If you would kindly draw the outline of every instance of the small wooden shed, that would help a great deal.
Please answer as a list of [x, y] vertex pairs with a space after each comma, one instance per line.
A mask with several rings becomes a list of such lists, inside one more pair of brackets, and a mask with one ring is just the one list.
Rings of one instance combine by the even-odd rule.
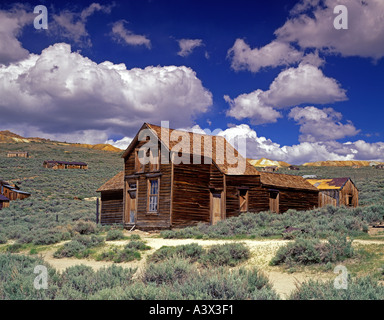
[[384, 169], [384, 164], [378, 164], [380, 165], [376, 165], [375, 168], [378, 169]]
[[5, 208], [9, 207], [9, 204], [10, 200], [6, 197], [4, 195], [0, 194], [0, 209], [1, 211], [4, 207]]
[[15, 200], [22, 200], [31, 196], [31, 194], [27, 192], [21, 191], [19, 187], [15, 185], [12, 185], [4, 181], [0, 181], [0, 193], [10, 200], [12, 201]]
[[81, 162], [75, 162], [59, 161], [51, 160], [47, 160], [43, 162], [43, 166], [44, 168], [55, 169], [55, 170], [58, 169], [88, 169], [88, 167], [87, 163]]
[[320, 190], [319, 195], [319, 208], [327, 205], [339, 206], [344, 205], [350, 207], [358, 207], [358, 189], [350, 178], [346, 177], [346, 178], [320, 179], [307, 179], [307, 181]]
[[9, 151], [7, 155], [8, 158], [16, 157], [29, 158], [29, 154], [28, 152], [16, 151]]
[[124, 210], [123, 201], [124, 179], [124, 171], [122, 171], [109, 180], [96, 191], [101, 193], [101, 201], [100, 222], [102, 225], [113, 224], [123, 224], [123, 218]]
[[262, 170], [264, 172], [274, 172], [278, 171], [278, 167], [276, 166], [265, 166], [267, 167], [263, 167]]

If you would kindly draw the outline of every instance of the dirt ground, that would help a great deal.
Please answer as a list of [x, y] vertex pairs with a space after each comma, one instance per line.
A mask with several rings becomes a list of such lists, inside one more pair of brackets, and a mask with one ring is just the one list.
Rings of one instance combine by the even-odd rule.
[[[295, 289], [297, 285], [310, 279], [329, 280], [331, 275], [327, 274], [316, 273], [310, 274], [302, 272], [289, 273], [281, 268], [269, 266], [269, 262], [275, 254], [277, 250], [280, 246], [285, 245], [288, 241], [280, 240], [207, 240], [185, 239], [168, 239], [156, 238], [154, 234], [138, 231], [134, 231], [130, 234], [139, 234], [144, 241], [151, 247], [151, 250], [146, 251], [140, 261], [135, 261], [124, 263], [120, 263], [119, 265], [126, 268], [138, 268], [136, 275], [139, 275], [145, 266], [146, 262], [146, 257], [158, 249], [163, 246], [173, 246], [192, 243], [198, 243], [204, 247], [236, 241], [245, 243], [251, 249], [251, 257], [244, 266], [247, 267], [258, 267], [270, 280], [277, 293], [284, 299]], [[104, 267], [112, 265], [112, 262], [100, 261], [89, 259], [64, 258], [58, 259], [54, 258], [53, 254], [61, 244], [58, 244], [51, 249], [41, 253], [43, 259], [46, 261], [60, 272], [71, 266], [83, 264], [91, 267], [95, 270]], [[129, 240], [123, 240], [119, 241], [108, 241], [107, 244], [122, 246], [129, 242]]]

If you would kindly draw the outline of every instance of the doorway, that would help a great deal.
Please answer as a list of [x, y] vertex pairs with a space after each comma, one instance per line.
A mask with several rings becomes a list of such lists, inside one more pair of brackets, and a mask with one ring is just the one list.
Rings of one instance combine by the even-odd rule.
[[222, 204], [221, 193], [213, 192], [211, 194], [211, 224], [214, 225], [218, 222], [222, 220]]
[[127, 203], [125, 215], [125, 222], [131, 224], [135, 224], [136, 220], [137, 206], [137, 183], [135, 182], [130, 182], [132, 183], [128, 183], [127, 198]]
[[269, 193], [269, 205], [270, 211], [275, 213], [279, 213], [279, 192], [277, 191], [271, 190]]

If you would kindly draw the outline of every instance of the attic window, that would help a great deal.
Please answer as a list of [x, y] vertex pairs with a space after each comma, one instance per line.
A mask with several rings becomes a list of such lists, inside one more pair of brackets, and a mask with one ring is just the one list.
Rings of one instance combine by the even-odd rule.
[[144, 170], [144, 166], [139, 159], [143, 157], [142, 150], [141, 152], [139, 148], [135, 150], [135, 171], [138, 172], [143, 172]]

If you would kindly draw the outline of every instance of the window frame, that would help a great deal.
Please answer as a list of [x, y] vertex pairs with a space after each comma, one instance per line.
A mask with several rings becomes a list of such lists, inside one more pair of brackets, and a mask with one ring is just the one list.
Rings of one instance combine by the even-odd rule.
[[[156, 215], [160, 214], [159, 213], [159, 209], [160, 189], [160, 178], [148, 178], [147, 181], [147, 214]], [[151, 209], [151, 197], [156, 197], [157, 201], [156, 202], [156, 211], [152, 210]], [[151, 192], [152, 190], [152, 181], [157, 181], [157, 193], [152, 194]]]

